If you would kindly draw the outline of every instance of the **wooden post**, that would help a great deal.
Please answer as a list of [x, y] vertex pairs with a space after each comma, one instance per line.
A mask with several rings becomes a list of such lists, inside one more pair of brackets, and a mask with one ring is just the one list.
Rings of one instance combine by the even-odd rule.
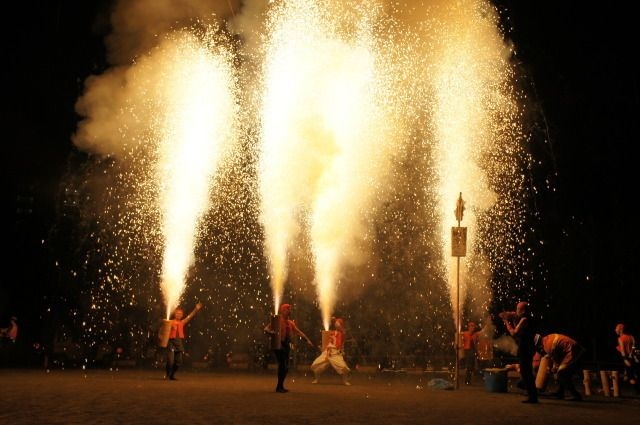
[[584, 369], [586, 370], [583, 370], [583, 381], [585, 393], [586, 397], [591, 395], [591, 381], [590, 376], [591, 372], [592, 371]]
[[604, 395], [608, 397], [611, 395], [610, 390], [610, 385], [607, 371], [600, 371], [600, 376]]
[[615, 397], [619, 397], [620, 395], [619, 382], [619, 372], [617, 371], [611, 371], [611, 379], [613, 387], [613, 396]]

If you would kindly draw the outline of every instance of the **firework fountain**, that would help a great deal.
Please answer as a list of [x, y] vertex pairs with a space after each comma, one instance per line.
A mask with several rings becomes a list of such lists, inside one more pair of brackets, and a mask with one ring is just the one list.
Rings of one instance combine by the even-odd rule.
[[[528, 164], [518, 91], [514, 89], [513, 48], [503, 40], [495, 7], [483, 0], [435, 1], [409, 8], [373, 0], [334, 2], [316, 0], [267, 2], [255, 0], [243, 2], [188, 2], [199, 7], [170, 11], [148, 4], [157, 14], [140, 14], [139, 28], [132, 28], [134, 5], [123, 0], [113, 16], [114, 34], [108, 39], [112, 54], [121, 64], [87, 80], [85, 93], [78, 103], [78, 111], [84, 117], [73, 140], [80, 149], [114, 159], [113, 176], [104, 182], [110, 193], [123, 191], [116, 215], [108, 197], [93, 208], [111, 211], [102, 223], [116, 229], [114, 260], [99, 272], [98, 280], [112, 283], [140, 279], [122, 257], [143, 246], [145, 281], [159, 281], [167, 317], [186, 291], [198, 291], [206, 303], [238, 318], [235, 329], [220, 327], [238, 341], [241, 327], [256, 329], [266, 291], [260, 284], [246, 284], [249, 279], [268, 284], [275, 313], [288, 287], [317, 307], [325, 330], [335, 309], [349, 309], [352, 323], [386, 347], [369, 349], [372, 356], [412, 353], [425, 346], [447, 347], [451, 331], [459, 328], [456, 298], [464, 299], [468, 315], [485, 318], [493, 296], [505, 288], [493, 283], [496, 273], [523, 285], [523, 250], [526, 195], [524, 171]], [[450, 228], [456, 219], [452, 211], [460, 192], [465, 192], [469, 250], [457, 284], [454, 258], [450, 256]], [[125, 289], [148, 305], [156, 303], [153, 288], [128, 284]], [[94, 317], [109, 287], [92, 291]], [[149, 28], [163, 36], [128, 38], [127, 34], [150, 34]], [[305, 290], [307, 282], [313, 282], [312, 294]], [[161, 271], [155, 279], [152, 271], [157, 265]]]
[[356, 9], [356, 16], [352, 16], [339, 9], [327, 10], [314, 1], [283, 2], [281, 6], [273, 9], [269, 25], [271, 31], [265, 54], [263, 121], [260, 178], [262, 222], [265, 228], [268, 257], [272, 266], [272, 281], [277, 309], [286, 276], [287, 253], [301, 231], [308, 232], [312, 253], [317, 297], [324, 326], [326, 330], [335, 306], [339, 280], [345, 264], [362, 262], [361, 242], [370, 234], [368, 212], [380, 198], [391, 166], [393, 139], [392, 102], [385, 106], [382, 97], [389, 69], [383, 65], [385, 59], [376, 47], [369, 23], [375, 20], [377, 10]]

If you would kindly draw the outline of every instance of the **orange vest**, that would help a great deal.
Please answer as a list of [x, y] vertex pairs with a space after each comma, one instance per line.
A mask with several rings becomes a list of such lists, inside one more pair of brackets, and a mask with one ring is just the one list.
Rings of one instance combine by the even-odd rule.
[[[625, 357], [630, 357], [632, 352], [633, 347], [635, 343], [633, 336], [626, 334], [621, 334], [618, 339], [619, 345], [615, 348]], [[624, 352], [621, 351], [621, 348], [624, 349]]]
[[330, 332], [330, 344], [331, 344], [336, 348], [340, 350], [342, 350], [344, 346], [345, 335], [344, 332], [337, 330], [328, 331]]
[[14, 323], [13, 322], [7, 333], [7, 337], [12, 340], [16, 340], [18, 333], [18, 326]]
[[174, 319], [171, 324], [171, 328], [169, 336], [170, 339], [177, 338], [183, 338], [185, 337], [184, 330], [184, 324], [182, 320], [178, 320]]
[[477, 336], [476, 335], [471, 333], [472, 332], [468, 330], [462, 332], [462, 343], [463, 347], [462, 348], [466, 350], [474, 349], [476, 344], [475, 345]]

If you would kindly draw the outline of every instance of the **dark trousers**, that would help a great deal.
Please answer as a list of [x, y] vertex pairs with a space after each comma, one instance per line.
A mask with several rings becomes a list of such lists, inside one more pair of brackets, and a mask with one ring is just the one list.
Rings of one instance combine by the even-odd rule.
[[630, 384], [634, 386], [637, 391], [640, 391], [640, 362], [635, 361], [634, 357], [627, 359], [625, 359], [624, 364], [624, 373], [626, 378]]
[[175, 338], [177, 339], [170, 339], [167, 348], [166, 375], [166, 376], [170, 378], [174, 378], [175, 373], [178, 369], [182, 363], [183, 358], [184, 344], [183, 339]]
[[558, 385], [557, 396], [564, 396], [565, 391], [568, 391], [573, 397], [580, 398], [581, 396], [575, 387], [573, 382], [573, 378], [578, 369], [578, 365], [574, 363], [570, 365], [566, 368], [558, 371], [557, 376], [557, 381]]
[[465, 377], [465, 384], [470, 384], [473, 374], [475, 370], [476, 354], [475, 350], [471, 349], [465, 349], [464, 352]]
[[277, 383], [276, 390], [280, 389], [284, 389], [284, 381], [288, 373], [289, 365], [290, 347], [288, 343], [283, 343], [282, 348], [273, 350], [278, 364], [277, 377]]
[[537, 400], [538, 397], [537, 390], [535, 383], [535, 379], [533, 371], [533, 361], [534, 353], [525, 352], [521, 353], [518, 353], [520, 364], [520, 371], [523, 387], [527, 393], [529, 399], [533, 400]]

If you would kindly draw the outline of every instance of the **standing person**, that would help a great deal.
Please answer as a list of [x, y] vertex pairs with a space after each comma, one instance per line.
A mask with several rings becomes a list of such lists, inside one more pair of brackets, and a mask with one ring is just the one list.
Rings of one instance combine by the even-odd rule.
[[523, 386], [527, 393], [528, 398], [522, 401], [524, 403], [538, 403], [538, 397], [533, 370], [533, 359], [535, 352], [535, 347], [534, 338], [537, 332], [536, 325], [534, 320], [530, 312], [530, 308], [527, 302], [522, 301], [517, 304], [515, 312], [511, 311], [505, 311], [499, 314], [509, 334], [514, 337], [518, 345], [517, 354]]
[[202, 303], [198, 302], [193, 310], [184, 318], [184, 311], [181, 307], [177, 307], [174, 311], [172, 316], [171, 326], [167, 348], [166, 373], [165, 379], [176, 380], [175, 375], [176, 372], [182, 364], [183, 360], [183, 354], [185, 350], [184, 343], [185, 335], [184, 328], [202, 307]]
[[278, 328], [274, 329], [271, 323], [267, 324], [264, 329], [265, 333], [279, 338], [279, 343], [272, 347], [278, 364], [277, 377], [277, 385], [275, 391], [279, 393], [285, 393], [289, 391], [284, 386], [284, 382], [289, 370], [289, 359], [291, 347], [291, 341], [294, 334], [297, 334], [306, 340], [309, 346], [313, 346], [311, 340], [296, 325], [294, 321], [290, 318], [292, 307], [290, 304], [282, 304], [279, 308], [278, 320], [277, 324]]
[[476, 323], [470, 320], [467, 325], [467, 329], [461, 333], [464, 356], [465, 371], [466, 373], [465, 380], [465, 384], [470, 385], [473, 373], [474, 373], [477, 356], [477, 345], [479, 334], [476, 330]]
[[5, 364], [14, 363], [21, 357], [18, 352], [18, 345], [16, 342], [18, 334], [18, 330], [17, 317], [13, 316], [10, 319], [10, 325], [6, 328], [0, 328], [0, 363]]
[[634, 386], [636, 390], [640, 391], [640, 380], [639, 373], [640, 365], [637, 358], [634, 356], [635, 342], [634, 337], [625, 331], [625, 325], [622, 323], [618, 323], [615, 328], [615, 332], [618, 336], [617, 340], [618, 344], [616, 348], [618, 352], [621, 356], [624, 364], [624, 370], [625, 378], [630, 384]]
[[344, 385], [350, 386], [349, 376], [351, 371], [344, 359], [344, 345], [346, 333], [344, 319], [336, 317], [333, 321], [334, 329], [329, 331], [329, 340], [323, 352], [315, 359], [310, 367], [314, 374], [313, 384], [317, 384], [319, 379], [319, 375], [326, 370], [331, 365], [334, 369], [342, 378]]
[[551, 361], [551, 370], [558, 384], [558, 390], [550, 395], [556, 398], [563, 399], [566, 390], [573, 396], [568, 400], [575, 401], [581, 401], [582, 397], [575, 387], [573, 381], [574, 376], [580, 368], [580, 361], [585, 349], [576, 341], [568, 336], [562, 334], [554, 333], [543, 337], [536, 335], [534, 339], [536, 350], [540, 355], [548, 357]]
[[494, 367], [493, 360], [494, 353], [493, 348], [495, 329], [491, 316], [487, 316], [485, 319], [484, 324], [478, 332], [477, 335], [476, 347], [477, 361], [478, 368], [481, 370], [488, 368]]
[[10, 323], [9, 327], [0, 329], [0, 336], [7, 338], [11, 343], [15, 343], [18, 335], [18, 330], [17, 317], [13, 315], [10, 319]]

